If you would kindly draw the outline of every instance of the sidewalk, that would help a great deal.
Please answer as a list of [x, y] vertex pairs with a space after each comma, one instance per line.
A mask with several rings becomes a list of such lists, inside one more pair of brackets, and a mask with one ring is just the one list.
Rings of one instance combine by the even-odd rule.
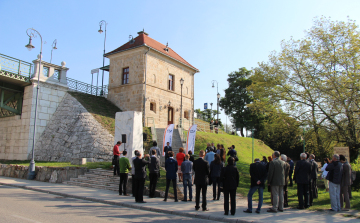
[[[247, 201], [242, 198], [237, 200], [237, 208], [235, 216], [223, 216], [223, 202], [208, 200], [208, 204], [209, 212], [195, 211], [195, 202], [193, 197], [193, 202], [174, 202], [170, 199], [164, 203], [162, 198], [154, 198], [150, 199], [144, 195], [144, 200], [148, 202], [144, 204], [135, 203], [133, 197], [119, 196], [117, 192], [105, 190], [80, 187], [63, 184], [57, 184], [6, 177], [0, 176], [0, 185], [6, 185], [11, 186], [68, 197], [114, 205], [162, 213], [196, 218], [207, 219], [222, 222], [303, 222], [359, 222], [359, 219], [347, 217], [343, 217], [343, 214], [350, 215], [357, 215], [359, 211], [353, 210], [349, 212], [331, 213], [327, 211], [317, 212], [304, 210], [286, 209], [281, 213], [266, 213], [268, 205], [264, 205], [260, 214], [253, 213], [251, 214], [243, 213], [243, 210], [246, 209]], [[253, 201], [253, 206], [256, 204]]]

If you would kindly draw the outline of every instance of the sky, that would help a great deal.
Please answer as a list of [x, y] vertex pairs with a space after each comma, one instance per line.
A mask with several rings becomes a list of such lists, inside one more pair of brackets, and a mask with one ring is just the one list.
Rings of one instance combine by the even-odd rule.
[[[26, 61], [30, 62], [36, 58], [40, 51], [40, 37], [35, 38], [32, 43], [36, 48], [29, 52], [24, 46], [28, 43], [27, 28], [33, 28], [40, 32], [44, 42], [43, 49], [43, 60], [50, 62], [52, 42], [56, 39], [58, 49], [53, 51], [53, 58], [52, 63], [60, 65], [63, 60], [69, 69], [68, 77], [91, 84], [91, 69], [102, 67], [102, 56], [104, 48], [104, 33], [98, 34], [100, 20], [104, 20], [108, 23], [107, 28], [106, 53], [111, 51], [127, 42], [130, 35], [136, 37], [138, 31], [145, 30], [150, 37], [164, 44], [168, 42], [170, 47], [191, 64], [201, 71], [195, 75], [195, 108], [204, 109], [204, 103], [214, 103], [213, 109], [216, 109], [217, 93], [216, 88], [212, 88], [211, 80], [217, 80], [219, 92], [224, 97], [224, 90], [228, 87], [227, 78], [228, 74], [242, 67], [249, 69], [256, 67], [259, 62], [266, 61], [271, 52], [280, 50], [281, 40], [300, 39], [305, 35], [304, 31], [311, 28], [315, 17], [325, 16], [335, 20], [346, 21], [348, 16], [354, 20], [360, 21], [360, 1], [307, 0], [295, 1], [270, 1], [220, 0], [216, 1], [188, 0], [175, 1], [145, 0], [134, 0], [130, 1], [116, 0], [61, 0], [30, 1], [22, 0], [0, 0], [0, 53]], [[108, 84], [108, 73], [105, 72], [104, 85]], [[220, 117], [225, 124], [227, 118], [221, 113]], [[110, 63], [106, 58], [105, 65]]]

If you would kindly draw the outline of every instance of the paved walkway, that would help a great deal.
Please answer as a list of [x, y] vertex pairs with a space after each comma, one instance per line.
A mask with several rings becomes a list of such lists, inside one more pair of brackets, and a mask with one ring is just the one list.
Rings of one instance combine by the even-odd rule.
[[163, 202], [161, 198], [154, 198], [150, 199], [146, 197], [143, 199], [149, 203], [142, 204], [136, 203], [132, 197], [119, 196], [117, 192], [105, 190], [79, 187], [63, 184], [57, 184], [13, 178], [5, 177], [0, 177], [0, 184], [53, 194], [61, 196], [74, 198], [91, 201], [149, 211], [188, 217], [206, 219], [222, 222], [282, 222], [286, 223], [293, 222], [359, 222], [359, 219], [348, 217], [343, 217], [343, 214], [352, 215], [359, 215], [358, 211], [353, 211], [342, 213], [331, 213], [327, 211], [320, 212], [316, 212], [305, 210], [285, 209], [284, 213], [266, 213], [268, 206], [264, 206], [260, 214], [253, 213], [251, 214], [243, 213], [242, 210], [246, 209], [246, 201], [243, 199], [237, 200], [237, 211], [235, 216], [223, 216], [223, 202], [210, 200], [208, 203], [209, 212], [195, 211], [195, 202], [172, 202], [169, 198], [168, 202]]

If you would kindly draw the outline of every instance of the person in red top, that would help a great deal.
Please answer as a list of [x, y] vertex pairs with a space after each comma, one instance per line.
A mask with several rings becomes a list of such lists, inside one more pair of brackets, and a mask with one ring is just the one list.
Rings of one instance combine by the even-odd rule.
[[116, 145], [114, 146], [113, 151], [113, 157], [114, 155], [113, 159], [114, 173], [114, 177], [117, 173], [118, 175], [119, 176], [120, 176], [119, 159], [120, 154], [119, 147], [122, 143], [123, 142], [118, 141]]
[[183, 148], [179, 148], [179, 153], [177, 153], [176, 158], [176, 159], [178, 163], [178, 172], [179, 182], [182, 182], [183, 179], [182, 178], [181, 165], [185, 158], [184, 150]]

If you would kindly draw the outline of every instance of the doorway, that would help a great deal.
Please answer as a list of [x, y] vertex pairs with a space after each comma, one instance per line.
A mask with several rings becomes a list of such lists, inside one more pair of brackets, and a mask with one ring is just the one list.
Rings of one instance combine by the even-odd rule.
[[168, 108], [168, 125], [175, 123], [173, 121], [173, 108], [169, 107]]

